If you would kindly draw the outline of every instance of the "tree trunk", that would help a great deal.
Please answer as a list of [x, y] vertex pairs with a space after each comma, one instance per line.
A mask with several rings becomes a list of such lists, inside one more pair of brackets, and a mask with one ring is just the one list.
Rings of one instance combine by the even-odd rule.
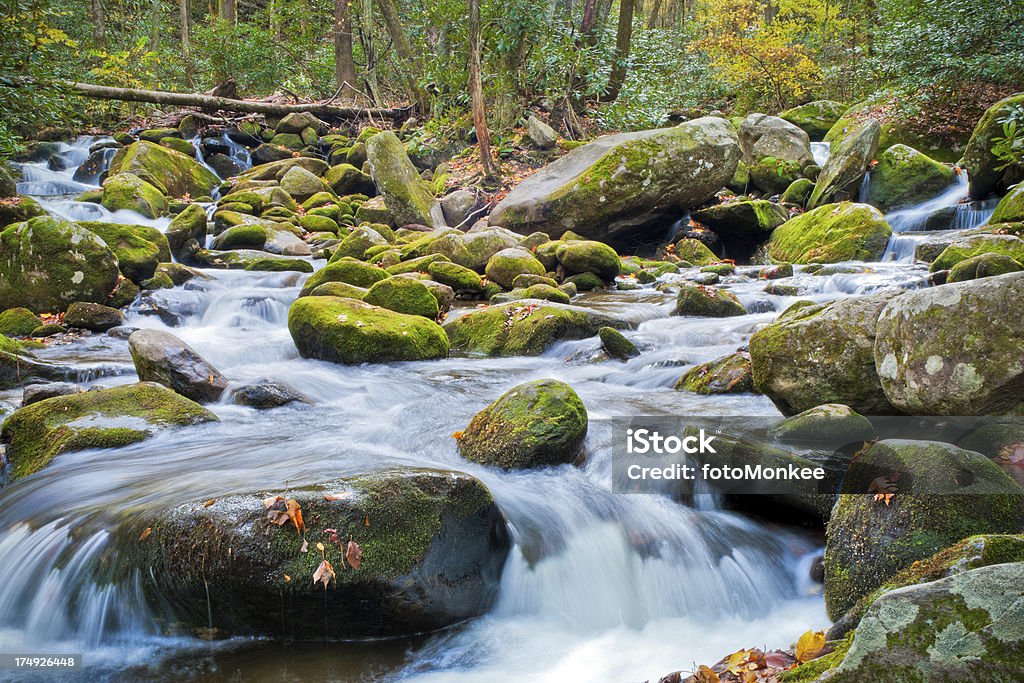
[[218, 0], [218, 15], [220, 19], [231, 24], [236, 24], [236, 0]]
[[182, 56], [186, 80], [186, 84], [190, 87], [192, 86], [192, 71], [190, 37], [189, 35], [190, 29], [189, 5], [188, 0], [178, 0], [179, 9], [180, 31], [180, 41], [182, 52]]
[[648, 31], [659, 27], [659, 17], [661, 9], [662, 0], [653, 0], [648, 16], [647, 25]]
[[334, 0], [334, 38], [335, 72], [339, 96], [343, 99], [353, 99], [357, 93], [357, 80], [353, 55], [351, 18], [350, 13], [350, 0]]
[[469, 74], [470, 80], [469, 85], [473, 118], [485, 180], [495, 179], [497, 172], [491, 155], [490, 136], [487, 125], [481, 74], [481, 46], [480, 41], [481, 27], [479, 5], [479, 0], [468, 0], [469, 8], [469, 49], [470, 53]]
[[399, 56], [402, 60], [407, 71], [405, 75], [409, 94], [420, 110], [423, 115], [429, 113], [430, 105], [426, 91], [420, 86], [420, 79], [421, 73], [417, 57], [402, 26], [396, 5], [394, 0], [376, 0], [384, 17], [388, 32]]
[[379, 106], [382, 102], [379, 92], [376, 67], [377, 61], [372, 37], [373, 25], [373, 0], [362, 0], [360, 15], [360, 39], [366, 61], [365, 81], [368, 94], [373, 103]]
[[93, 25], [93, 40], [96, 47], [101, 48], [105, 48], [105, 18], [103, 6], [101, 0], [91, 0], [91, 10]]
[[594, 46], [597, 41], [596, 35], [594, 32], [597, 16], [596, 9], [596, 0], [586, 0], [584, 8], [579, 32], [583, 43], [588, 46]]
[[161, 0], [152, 0], [151, 7], [151, 32], [150, 49], [154, 51], [158, 50], [160, 46], [161, 36], [161, 14], [162, 10], [161, 5]]
[[280, 117], [297, 112], [309, 112], [326, 119], [348, 119], [366, 116], [396, 120], [401, 120], [408, 116], [409, 108], [366, 108], [318, 103], [294, 104], [290, 105], [256, 101], [250, 101], [200, 94], [190, 94], [103, 86], [67, 81], [57, 82], [78, 95], [92, 98], [188, 107], [193, 107], [208, 111], [255, 113]]
[[620, 0], [620, 5], [616, 39], [615, 60], [610, 73], [607, 87], [605, 93], [600, 99], [605, 102], [614, 102], [617, 98], [627, 75], [627, 65], [630, 51], [634, 5], [635, 0]]

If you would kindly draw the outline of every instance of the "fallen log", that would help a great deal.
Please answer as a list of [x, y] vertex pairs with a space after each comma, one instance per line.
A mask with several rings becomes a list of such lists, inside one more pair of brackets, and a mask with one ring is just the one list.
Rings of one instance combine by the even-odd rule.
[[192, 94], [103, 86], [85, 83], [65, 81], [63, 85], [75, 94], [92, 98], [188, 107], [194, 107], [202, 110], [253, 113], [268, 115], [280, 118], [290, 113], [309, 112], [323, 119], [336, 119], [375, 118], [401, 121], [412, 113], [413, 107], [369, 108], [320, 103], [284, 104], [226, 98], [202, 94]]

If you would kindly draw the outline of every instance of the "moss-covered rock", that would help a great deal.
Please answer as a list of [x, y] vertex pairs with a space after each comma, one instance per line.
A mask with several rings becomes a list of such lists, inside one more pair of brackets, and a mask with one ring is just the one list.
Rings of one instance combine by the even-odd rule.
[[108, 177], [103, 183], [103, 194], [101, 203], [103, 207], [111, 211], [126, 210], [134, 211], [148, 218], [157, 218], [167, 212], [167, 206], [166, 199], [159, 189], [135, 175], [130, 173], [121, 173]]
[[749, 344], [755, 390], [769, 397], [783, 414], [791, 415], [827, 403], [842, 403], [865, 415], [890, 414], [894, 410], [883, 390], [875, 368], [874, 348], [876, 323], [882, 310], [898, 292], [885, 292], [867, 296], [840, 300], [827, 304], [802, 303], [798, 309], [790, 308], [774, 322], [755, 332]]
[[[452, 231], [434, 238], [429, 236], [423, 238], [422, 248], [425, 253], [434, 253], [443, 254], [455, 263], [478, 272], [483, 272], [490, 258], [499, 251], [519, 246], [519, 241], [513, 233], [495, 227], [477, 232], [462, 234]], [[536, 258], [542, 257], [538, 252]], [[554, 259], [553, 250], [550, 256]]]
[[869, 441], [875, 438], [875, 430], [871, 422], [848, 406], [834, 403], [814, 407], [787, 418], [771, 428], [769, 433], [772, 437], [784, 442], [801, 443], [820, 443], [835, 448], [854, 443]]
[[[216, 628], [230, 635], [260, 635], [313, 640], [408, 636], [457, 624], [488, 611], [494, 601], [510, 542], [502, 515], [486, 486], [468, 474], [441, 470], [394, 469], [286, 491], [276, 503], [273, 490], [219, 497], [215, 502], [198, 502], [145, 516], [118, 529], [108, 557], [116, 577], [141, 576], [147, 597], [170, 608], [172, 618], [188, 629]], [[267, 518], [267, 496], [272, 511], [284, 512], [287, 498], [300, 507], [306, 534], [299, 534], [290, 522], [280, 527]], [[352, 538], [362, 549], [361, 565], [355, 570], [343, 559], [340, 546]], [[325, 585], [312, 579], [325, 558], [336, 573]], [[322, 540], [324, 552], [315, 548]]]
[[59, 454], [87, 449], [119, 447], [147, 439], [156, 429], [217, 421], [216, 415], [195, 403], [156, 383], [142, 382], [134, 384], [47, 399], [18, 410], [3, 423], [0, 438], [7, 446], [7, 458], [11, 466], [11, 480], [19, 479], [40, 470]]
[[1011, 188], [1009, 192], [1000, 200], [988, 222], [992, 224], [1019, 222], [1024, 221], [1024, 181]]
[[1024, 333], [1024, 321], [1016, 312], [1024, 292], [1024, 272], [909, 292], [888, 302], [878, 318], [874, 348], [874, 357], [882, 388], [892, 405], [908, 413], [934, 415], [990, 415], [1016, 411], [1024, 401], [1024, 359], [1020, 352], [1019, 341]]
[[105, 302], [119, 279], [117, 257], [97, 235], [77, 225], [49, 216], [34, 218], [27, 222], [9, 226], [0, 233], [0, 309], [24, 307], [36, 312], [53, 312], [62, 310], [73, 301]]
[[750, 355], [745, 352], [736, 352], [695, 366], [682, 375], [675, 385], [676, 390], [705, 394], [741, 393], [753, 391]]
[[433, 261], [428, 266], [428, 274], [436, 281], [451, 287], [457, 292], [464, 292], [473, 294], [478, 293], [482, 290], [482, 278], [474, 271], [455, 263], [444, 261]]
[[300, 296], [305, 296], [318, 286], [327, 282], [343, 282], [361, 287], [368, 288], [377, 282], [389, 278], [390, 274], [384, 269], [350, 258], [343, 258], [329, 263], [310, 277], [305, 283]]
[[624, 322], [590, 309], [535, 300], [520, 300], [475, 311], [445, 324], [453, 351], [491, 356], [539, 355], [557, 341], [586, 338], [596, 334], [600, 328], [606, 326], [622, 328], [627, 326]]
[[571, 298], [569, 294], [558, 287], [543, 283], [539, 283], [523, 288], [515, 288], [506, 293], [499, 293], [492, 296], [490, 300], [492, 304], [495, 304], [524, 299], [533, 299], [565, 304], [569, 304]]
[[96, 303], [82, 302], [75, 302], [68, 306], [63, 322], [69, 327], [88, 330], [95, 332], [104, 332], [123, 323], [123, 317], [118, 309]]
[[289, 331], [302, 357], [314, 358], [347, 364], [374, 362], [425, 360], [447, 357], [449, 348], [449, 341], [442, 328], [434, 322], [421, 316], [400, 313], [352, 299], [310, 296], [299, 298], [290, 308], [288, 321]]
[[746, 315], [747, 311], [740, 301], [732, 292], [716, 287], [685, 283], [680, 286], [673, 315], [708, 317], [726, 317]]
[[311, 197], [319, 192], [325, 191], [328, 187], [319, 177], [299, 166], [293, 166], [284, 175], [280, 181], [281, 188], [295, 199], [302, 199]]
[[366, 147], [372, 180], [389, 208], [397, 225], [416, 224], [426, 225], [432, 228], [445, 226], [443, 214], [431, 191], [421, 178], [410, 160], [402, 143], [393, 132], [387, 131], [371, 137]]
[[792, 183], [782, 194], [779, 200], [780, 204], [797, 206], [802, 208], [806, 206], [814, 187], [814, 182], [806, 178], [800, 178]]
[[[6, 389], [25, 385], [33, 380], [40, 379], [50, 381], [64, 381], [75, 371], [70, 368], [50, 363], [37, 359], [27, 350], [26, 345], [0, 334], [0, 389]], [[35, 337], [50, 336], [46, 334], [41, 334], [43, 325], [32, 331], [30, 336]]]
[[933, 197], [954, 182], [953, 169], [906, 145], [897, 144], [890, 147], [879, 156], [878, 163], [871, 169], [868, 196], [860, 199], [887, 211], [919, 203]]
[[198, 265], [211, 268], [268, 272], [290, 272], [309, 273], [313, 272], [312, 264], [307, 260], [292, 257], [272, 255], [265, 252], [249, 250], [218, 251], [213, 250], [199, 250], [194, 254], [193, 261]]
[[546, 270], [542, 263], [531, 253], [518, 247], [499, 250], [488, 260], [485, 271], [487, 278], [506, 288], [511, 288], [514, 278], [525, 273], [538, 274], [544, 274]]
[[159, 263], [168, 261], [172, 258], [167, 237], [157, 229], [148, 226], [119, 224], [94, 221], [87, 221], [79, 224], [100, 237], [117, 256], [121, 272], [134, 282], [138, 283], [153, 276]]
[[343, 163], [330, 168], [324, 176], [324, 180], [338, 195], [363, 194], [371, 196], [376, 194], [376, 187], [371, 176], [363, 172], [351, 164]]
[[367, 303], [401, 313], [420, 316], [433, 320], [437, 318], [439, 314], [438, 302], [427, 286], [418, 280], [406, 277], [393, 277], [374, 283], [362, 299]]
[[606, 281], [612, 280], [619, 274], [620, 268], [619, 257], [617, 253], [612, 247], [600, 242], [585, 240], [575, 240], [562, 243], [556, 248], [556, 257], [567, 273], [572, 274], [587, 272], [593, 272]]
[[1005, 256], [1019, 262], [1024, 262], [1024, 240], [1014, 235], [996, 234], [975, 234], [956, 238], [944, 248], [932, 262], [930, 270], [934, 272], [951, 269], [962, 261], [978, 256], [989, 254]]
[[812, 160], [809, 137], [806, 132], [782, 118], [753, 112], [738, 122], [738, 135], [743, 154], [742, 160], [750, 167], [763, 159], [768, 158], [801, 167]]
[[181, 153], [147, 141], [140, 141], [120, 149], [111, 160], [109, 171], [110, 176], [127, 173], [133, 174], [154, 185], [171, 197], [182, 197], [186, 195], [193, 197], [207, 196], [221, 183], [220, 179], [211, 171], [191, 157]]
[[367, 288], [360, 287], [343, 282], [329, 282], [316, 286], [310, 293], [311, 296], [326, 296], [357, 299], [362, 300], [368, 292]]
[[614, 328], [608, 326], [599, 328], [598, 333], [602, 348], [610, 357], [625, 361], [640, 354], [639, 350], [633, 342], [628, 339], [620, 332]]
[[243, 223], [225, 229], [212, 240], [211, 249], [222, 250], [247, 249], [263, 250], [269, 236], [267, 224], [262, 223]]
[[39, 327], [42, 323], [39, 317], [34, 313], [26, 308], [20, 307], [15, 307], [0, 312], [0, 335], [4, 335], [8, 337], [25, 337], [30, 335], [32, 331]]
[[956, 264], [950, 271], [946, 279], [946, 283], [953, 283], [1007, 274], [1024, 270], [1024, 266], [1019, 262], [1008, 256], [990, 253], [987, 253], [965, 259]]
[[676, 257], [681, 261], [697, 266], [703, 266], [712, 264], [719, 260], [715, 253], [703, 243], [698, 240], [691, 238], [684, 238], [674, 243], [673, 247], [673, 251]]
[[206, 213], [202, 206], [193, 203], [172, 219], [165, 234], [171, 253], [180, 261], [186, 261], [190, 260], [195, 251], [204, 247], [208, 228]]
[[583, 402], [568, 384], [552, 379], [545, 379], [525, 383], [511, 389], [475, 416], [458, 440], [460, 453], [468, 460], [509, 469], [523, 469], [572, 463], [578, 456], [587, 432], [588, 416]]
[[744, 198], [733, 201], [729, 201], [690, 213], [693, 219], [712, 230], [724, 239], [757, 240], [762, 239], [773, 230], [788, 220], [788, 212], [781, 206], [765, 200]]
[[538, 230], [557, 238], [567, 230], [573, 230], [588, 238], [607, 242], [609, 238], [632, 231], [639, 225], [656, 221], [705, 202], [732, 177], [741, 155], [735, 130], [723, 119], [707, 117], [687, 122], [677, 127], [606, 136], [572, 151], [520, 183], [492, 212], [489, 222], [526, 234]]
[[565, 279], [563, 284], [569, 284], [575, 286], [578, 291], [584, 292], [598, 290], [604, 288], [605, 284], [601, 278], [595, 274], [588, 272], [570, 276]]
[[774, 230], [767, 244], [767, 256], [771, 261], [797, 264], [818, 263], [834, 263], [851, 260], [878, 261], [884, 252], [892, 232], [883, 215], [875, 208], [869, 205], [844, 202], [839, 204], [823, 206], [793, 218]]
[[808, 201], [808, 208], [816, 208], [830, 203], [843, 201], [855, 198], [862, 180], [877, 152], [881, 128], [878, 122], [871, 118], [854, 126], [848, 134], [833, 144], [831, 153], [816, 182], [814, 191]]
[[17, 194], [17, 181], [19, 174], [10, 166], [5, 161], [0, 163], [0, 197], [6, 198], [13, 197]]
[[804, 130], [812, 141], [818, 141], [823, 140], [830, 130], [849, 108], [846, 104], [829, 100], [815, 101], [789, 109], [779, 114], [779, 118], [789, 122]]
[[757, 188], [770, 195], [782, 193], [794, 182], [802, 177], [802, 165], [796, 162], [769, 156], [748, 164], [748, 170], [752, 181]]
[[969, 194], [972, 199], [982, 199], [994, 192], [1001, 192], [1014, 183], [1024, 179], [1024, 168], [1019, 164], [1012, 164], [1004, 169], [1005, 162], [993, 153], [994, 141], [1004, 136], [1002, 120], [1015, 109], [1024, 106], [1024, 93], [1018, 93], [997, 102], [988, 109], [979, 121], [974, 130], [963, 154], [964, 165], [969, 170]]
[[366, 257], [368, 250], [378, 247], [385, 247], [389, 244], [387, 239], [376, 230], [369, 226], [361, 226], [354, 229], [342, 239], [341, 243], [335, 248], [332, 260], [336, 260], [347, 257], [362, 259]]
[[47, 215], [45, 211], [40, 204], [30, 197], [19, 195], [0, 200], [0, 229], [12, 224], [23, 222], [35, 217]]

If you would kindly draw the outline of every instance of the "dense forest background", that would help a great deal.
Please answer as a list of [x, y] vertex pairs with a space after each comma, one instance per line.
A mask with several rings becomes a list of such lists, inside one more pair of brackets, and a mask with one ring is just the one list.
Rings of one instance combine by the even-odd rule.
[[964, 136], [986, 106], [1024, 84], [1024, 12], [1020, 2], [1002, 0], [403, 0], [5, 0], [0, 37], [0, 154], [13, 152], [22, 141], [52, 127], [60, 130], [123, 126], [152, 112], [144, 105], [77, 99], [62, 84], [63, 80], [198, 93], [234, 78], [240, 97], [282, 96], [284, 102], [332, 98], [371, 107], [415, 102], [423, 136], [435, 142], [468, 135], [470, 120], [471, 10], [478, 11], [480, 68], [489, 125], [499, 145], [521, 121], [524, 110], [540, 110], [567, 137], [587, 137], [596, 132], [649, 128], [696, 111], [775, 112], [812, 100], [829, 99], [851, 104], [867, 100], [878, 114], [898, 117], [935, 138]]

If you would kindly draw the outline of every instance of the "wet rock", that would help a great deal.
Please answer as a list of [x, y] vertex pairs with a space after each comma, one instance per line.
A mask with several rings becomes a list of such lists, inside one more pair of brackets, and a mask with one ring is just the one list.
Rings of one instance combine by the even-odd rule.
[[58, 381], [66, 379], [72, 371], [68, 368], [38, 360], [21, 344], [0, 334], [0, 389], [5, 389], [20, 386], [34, 379]]
[[994, 153], [994, 141], [1004, 136], [1002, 120], [1017, 107], [1024, 106], [1024, 93], [1018, 93], [997, 102], [989, 108], [978, 122], [964, 151], [964, 165], [969, 172], [969, 191], [971, 199], [983, 199], [992, 193], [1002, 192], [1014, 183], [1024, 179], [1024, 168], [1018, 163], [1004, 168], [1005, 162]]
[[703, 266], [712, 264], [719, 260], [716, 254], [702, 242], [692, 238], [685, 238], [678, 241], [674, 244], [674, 254], [681, 261], [696, 266]]
[[363, 299], [366, 303], [385, 308], [400, 313], [425, 317], [434, 321], [439, 316], [439, 307], [438, 302], [428, 287], [419, 280], [403, 277], [392, 277], [373, 284]]
[[243, 385], [232, 390], [231, 398], [234, 403], [258, 409], [267, 409], [279, 407], [295, 402], [312, 403], [309, 398], [285, 384], [271, 380], [264, 379], [259, 381]]
[[100, 304], [84, 302], [75, 302], [68, 306], [63, 322], [69, 327], [83, 329], [95, 332], [105, 332], [114, 327], [121, 325], [123, 321], [123, 317], [119, 310]]
[[77, 384], [66, 382], [51, 382], [47, 383], [26, 385], [23, 390], [22, 406], [28, 406], [43, 400], [56, 397], [81, 393], [85, 390]]
[[390, 274], [384, 269], [350, 258], [343, 258], [329, 263], [311, 276], [306, 282], [299, 296], [306, 296], [320, 285], [329, 282], [342, 282], [364, 288], [368, 288], [377, 282], [389, 278]]
[[875, 430], [870, 421], [846, 405], [838, 404], [823, 404], [794, 415], [773, 426], [769, 432], [772, 437], [784, 442], [801, 443], [819, 442], [835, 448], [849, 444], [869, 441], [875, 438]]
[[384, 199], [397, 225], [419, 223], [435, 228], [444, 226], [445, 222], [441, 208], [411, 162], [402, 143], [392, 131], [386, 131], [371, 137], [366, 146], [371, 175], [378, 190]]
[[186, 195], [193, 197], [208, 196], [220, 183], [220, 179], [211, 171], [191, 157], [154, 143], [142, 140], [120, 149], [111, 161], [109, 171], [110, 177], [127, 173], [133, 174], [154, 185], [167, 195], [173, 197], [182, 197]]
[[186, 261], [190, 260], [195, 251], [204, 247], [207, 233], [207, 217], [204, 208], [194, 204], [189, 206], [172, 220], [165, 233], [169, 247], [174, 256], [180, 261]]
[[468, 190], [460, 189], [446, 195], [441, 201], [441, 206], [446, 222], [452, 226], [460, 226], [479, 208], [481, 203], [476, 194]]
[[842, 202], [856, 197], [862, 180], [877, 152], [881, 127], [877, 121], [870, 119], [855, 126], [841, 139], [833, 143], [831, 155], [820, 173], [807, 205], [810, 210], [834, 202]]
[[899, 409], [908, 413], [934, 415], [986, 415], [1013, 412], [1024, 402], [1024, 358], [1021, 353], [1020, 340], [1024, 334], [1024, 321], [1016, 312], [1024, 292], [1024, 272], [941, 286], [907, 293], [887, 303], [879, 316], [874, 347], [874, 357], [881, 386], [890, 402]]
[[447, 357], [449, 348], [449, 341], [442, 328], [434, 322], [421, 316], [400, 313], [352, 299], [308, 296], [298, 299], [291, 307], [288, 320], [289, 330], [299, 352], [304, 357], [349, 364], [376, 362], [426, 360]]
[[953, 283], [1007, 274], [1024, 270], [1024, 266], [1019, 262], [1008, 256], [997, 254], [987, 253], [965, 259], [956, 264], [948, 273], [945, 282], [937, 284]]
[[804, 130], [812, 141], [821, 141], [829, 131], [849, 108], [849, 106], [840, 102], [825, 100], [815, 101], [789, 109], [779, 114], [780, 118]]
[[695, 366], [680, 377], [675, 386], [676, 390], [708, 395], [713, 394], [753, 392], [751, 372], [751, 363], [749, 353], [738, 352]]
[[336, 194], [343, 196], [354, 194], [363, 194], [369, 196], [375, 195], [377, 191], [371, 176], [363, 172], [351, 164], [344, 163], [331, 167], [324, 175], [324, 180]]
[[121, 325], [108, 329], [106, 333], [109, 336], [120, 339], [128, 339], [138, 328], [131, 326], [127, 326]]
[[837, 204], [825, 205], [795, 217], [775, 229], [767, 243], [766, 253], [769, 259], [796, 264], [821, 263], [835, 263], [852, 260], [869, 261], [879, 261], [884, 252], [892, 231], [881, 212], [869, 205], [844, 202]]
[[50, 398], [20, 409], [7, 418], [0, 430], [0, 440], [7, 444], [6, 456], [11, 466], [10, 480], [20, 479], [42, 469], [57, 455], [73, 451], [120, 447], [149, 438], [156, 430], [176, 426], [192, 425], [217, 420], [215, 415], [201, 406], [156, 383], [141, 382], [113, 388]]
[[540, 230], [557, 239], [567, 230], [574, 230], [584, 237], [605, 242], [705, 202], [732, 177], [741, 154], [734, 129], [723, 119], [708, 117], [688, 122], [676, 127], [607, 136], [573, 150], [520, 183], [491, 213], [490, 222], [524, 234]]
[[598, 335], [603, 349], [610, 357], [625, 361], [640, 354], [639, 350], [633, 342], [628, 339], [620, 332], [614, 328], [610, 327], [601, 327], [598, 331]]
[[672, 315], [689, 316], [712, 317], [716, 318], [746, 315], [747, 310], [733, 293], [727, 290], [704, 285], [683, 283], [679, 290], [675, 309]]
[[0, 312], [0, 335], [4, 335], [10, 337], [23, 337], [30, 336], [32, 332], [42, 324], [41, 319], [31, 311], [22, 307], [15, 307]]
[[860, 199], [887, 211], [916, 204], [933, 197], [954, 182], [955, 174], [951, 168], [906, 145], [897, 144], [890, 147], [879, 156], [878, 162], [871, 172], [868, 196]]
[[428, 272], [434, 280], [451, 287], [456, 293], [463, 292], [472, 294], [479, 293], [482, 289], [482, 281], [480, 276], [472, 270], [451, 262], [443, 261], [434, 261], [428, 267]]
[[585, 240], [574, 240], [560, 244], [556, 250], [556, 257], [566, 272], [570, 274], [589, 272], [595, 273], [605, 281], [615, 280], [620, 271], [619, 254], [611, 247], [600, 242]]
[[783, 414], [790, 415], [827, 403], [842, 403], [865, 415], [891, 414], [895, 410], [887, 398], [875, 369], [874, 345], [876, 323], [883, 307], [900, 292], [890, 291], [868, 296], [840, 300], [827, 304], [801, 303], [799, 308], [791, 307], [776, 320], [754, 333], [749, 344], [755, 390], [769, 397]]
[[140, 380], [159, 383], [196, 402], [207, 403], [217, 401], [228, 386], [226, 378], [191, 347], [173, 334], [159, 330], [141, 329], [129, 336], [129, 349]]
[[458, 440], [460, 453], [468, 460], [509, 469], [525, 469], [573, 463], [577, 458], [587, 432], [588, 420], [586, 408], [579, 397], [568, 384], [552, 379], [544, 379], [521, 384], [508, 391], [473, 418]]
[[73, 301], [104, 303], [117, 283], [119, 275], [117, 258], [102, 240], [93, 233], [72, 223], [48, 216], [31, 219], [27, 222], [8, 227], [0, 233], [0, 310], [22, 306], [36, 312], [51, 312], [60, 311]]
[[[1024, 490], [995, 464], [982, 455], [941, 442], [886, 440], [878, 443], [860, 457], [847, 473], [843, 485], [843, 494], [832, 513], [828, 528], [825, 555], [825, 601], [830, 618], [838, 619], [862, 597], [870, 593], [899, 571], [971, 535], [985, 533], [1018, 532], [1024, 523], [1024, 510], [1020, 503]], [[880, 477], [892, 481], [896, 491], [886, 504], [875, 499], [870, 485]]]
[[159, 189], [136, 175], [126, 172], [110, 176], [103, 182], [102, 206], [110, 211], [128, 210], [136, 212], [147, 218], [157, 218], [167, 212], [167, 206], [166, 199]]
[[17, 195], [4, 202], [0, 203], [0, 229], [15, 223], [20, 223], [35, 217], [47, 215], [45, 211], [38, 202], [27, 196], [21, 195]]
[[586, 338], [594, 335], [602, 327], [608, 326], [622, 329], [628, 326], [625, 322], [599, 312], [586, 308], [536, 300], [525, 299], [478, 310], [448, 322], [445, 326], [453, 351], [491, 356], [538, 355], [557, 341]]
[[217, 251], [204, 249], [196, 252], [192, 260], [198, 265], [213, 268], [268, 272], [290, 272], [311, 273], [314, 269], [309, 261], [293, 257], [272, 255], [265, 252], [247, 250]]
[[758, 241], [765, 238], [770, 232], [787, 221], [790, 215], [782, 206], [764, 200], [756, 199], [742, 198], [692, 212], [692, 218], [715, 232], [727, 241], [731, 239], [742, 239]]
[[488, 279], [506, 288], [511, 288], [515, 277], [525, 273], [530, 273], [540, 275], [546, 272], [545, 267], [530, 252], [517, 247], [500, 250], [488, 260], [485, 272]]
[[977, 234], [959, 236], [948, 242], [936, 242], [936, 248], [943, 247], [932, 261], [931, 272], [935, 272], [952, 269], [962, 261], [978, 256], [988, 254], [1006, 256], [1018, 262], [1024, 262], [1024, 240], [1014, 235], [1002, 234]]
[[140, 225], [130, 225], [93, 221], [80, 222], [81, 226], [99, 236], [117, 256], [121, 272], [134, 282], [139, 283], [154, 276], [157, 265], [162, 261], [170, 261], [171, 257], [169, 242], [165, 235], [156, 228]]

